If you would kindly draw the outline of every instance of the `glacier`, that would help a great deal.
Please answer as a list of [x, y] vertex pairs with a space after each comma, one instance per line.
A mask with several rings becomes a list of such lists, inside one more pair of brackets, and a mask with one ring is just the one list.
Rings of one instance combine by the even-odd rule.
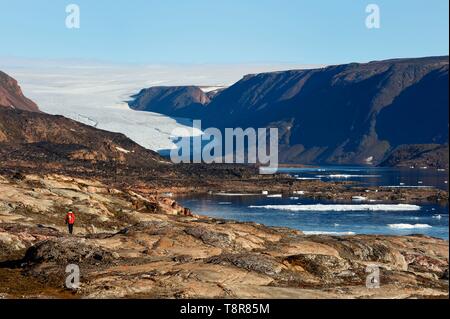
[[97, 128], [113, 132], [122, 133], [145, 148], [157, 151], [175, 149], [174, 140], [187, 134], [194, 137], [203, 133], [199, 129], [192, 129], [192, 121], [188, 119], [177, 119], [155, 113], [134, 111], [129, 108], [127, 103], [133, 94], [138, 93], [141, 89], [153, 86], [172, 85], [198, 85], [206, 92], [228, 86], [239, 80], [245, 74], [306, 66], [294, 65], [209, 65], [199, 64], [185, 65], [181, 64], [163, 65], [122, 64], [99, 61], [62, 59], [58, 60], [32, 59], [12, 57], [1, 57], [0, 62], [0, 69], [16, 79], [19, 83], [25, 95], [37, 103], [41, 110], [50, 114], [61, 115]]

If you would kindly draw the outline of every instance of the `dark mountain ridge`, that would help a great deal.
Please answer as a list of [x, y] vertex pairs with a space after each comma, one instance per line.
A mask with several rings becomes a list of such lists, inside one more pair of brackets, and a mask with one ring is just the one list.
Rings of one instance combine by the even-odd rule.
[[201, 90], [201, 88], [194, 86], [175, 86], [173, 87], [163, 86], [141, 90], [138, 94], [131, 97], [135, 99], [129, 102], [129, 104], [132, 109], [140, 111], [149, 111], [179, 117], [195, 117], [200, 116], [203, 111], [204, 105], [207, 105], [211, 100], [208, 95]]
[[[410, 144], [448, 144], [448, 56], [410, 59], [398, 59], [332, 66], [319, 69], [283, 71], [248, 75], [238, 82], [201, 104], [198, 98], [195, 111], [189, 114], [194, 105], [185, 102], [183, 116], [202, 119], [204, 127], [217, 127], [222, 129], [228, 127], [278, 127], [280, 134], [280, 161], [308, 164], [379, 164], [398, 146]], [[156, 100], [144, 100], [137, 97], [132, 107], [150, 111], [161, 111]], [[166, 104], [162, 113], [171, 116], [180, 116], [179, 106]], [[164, 92], [170, 88], [148, 88], [148, 90]], [[142, 90], [140, 95], [146, 95], [147, 90]], [[184, 101], [190, 100], [183, 95]]]

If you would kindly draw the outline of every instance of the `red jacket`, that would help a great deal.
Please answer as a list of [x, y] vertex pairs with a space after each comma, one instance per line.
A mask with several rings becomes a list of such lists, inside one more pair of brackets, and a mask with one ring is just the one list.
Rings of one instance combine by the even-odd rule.
[[68, 212], [66, 216], [66, 223], [71, 224], [69, 225], [73, 225], [75, 222], [75, 214], [72, 212]]

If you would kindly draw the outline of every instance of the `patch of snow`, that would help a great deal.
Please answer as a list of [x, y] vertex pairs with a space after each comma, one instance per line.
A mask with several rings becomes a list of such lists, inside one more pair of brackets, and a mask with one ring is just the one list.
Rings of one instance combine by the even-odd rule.
[[118, 146], [114, 147], [120, 152], [127, 154], [128, 154], [132, 151], [129, 151], [120, 147], [116, 147]]
[[200, 89], [205, 93], [207, 93], [215, 91], [226, 88], [226, 86], [200, 86]]

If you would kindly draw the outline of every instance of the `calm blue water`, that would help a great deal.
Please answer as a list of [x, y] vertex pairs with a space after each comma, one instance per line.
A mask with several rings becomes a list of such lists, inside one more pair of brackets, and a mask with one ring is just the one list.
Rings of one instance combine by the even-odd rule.
[[[284, 205], [314, 205], [321, 204], [325, 205], [346, 204], [358, 205], [363, 204], [373, 205], [378, 204], [389, 204], [393, 205], [397, 203], [363, 202], [336, 202], [308, 199], [295, 195], [297, 197], [269, 198], [265, 196], [237, 196], [204, 195], [200, 196], [185, 196], [176, 199], [183, 205], [190, 208], [197, 214], [220, 218], [242, 221], [250, 221], [272, 226], [282, 226], [298, 229], [307, 233], [358, 234], [384, 234], [397, 235], [420, 234], [449, 239], [449, 212], [448, 205], [444, 206], [428, 204], [415, 204], [421, 207], [419, 211], [333, 211], [329, 210], [321, 211], [289, 211], [278, 209], [255, 208], [249, 206]], [[380, 177], [346, 177], [345, 180], [354, 180], [361, 184], [374, 186], [381, 185], [398, 186], [402, 183], [414, 186], [432, 186], [446, 188], [447, 172], [440, 172], [428, 170], [401, 170], [389, 169], [343, 168], [334, 167], [307, 170], [303, 169], [283, 170], [287, 172], [302, 177], [337, 180], [341, 177], [315, 177], [319, 175], [380, 175]]]
[[308, 168], [280, 168], [278, 172], [287, 173], [301, 179], [319, 179], [325, 181], [352, 181], [365, 186], [401, 186], [424, 187], [429, 186], [448, 190], [448, 170], [426, 169], [394, 168], [362, 167], [338, 166], [324, 166], [326, 167]]

